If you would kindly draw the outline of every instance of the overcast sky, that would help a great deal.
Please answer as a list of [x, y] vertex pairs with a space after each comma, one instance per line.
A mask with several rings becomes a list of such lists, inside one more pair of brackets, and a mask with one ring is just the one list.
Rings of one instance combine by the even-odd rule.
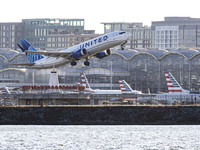
[[143, 22], [144, 25], [151, 25], [151, 21], [162, 21], [167, 16], [185, 16], [195, 18], [200, 18], [200, 6], [198, 0], [135, 0], [48, 0], [50, 1], [42, 0], [2, 0], [0, 4], [0, 22], [19, 22], [23, 19], [40, 18], [78, 18], [85, 19], [85, 29], [90, 30], [96, 30], [96, 33], [103, 33], [103, 25], [99, 24], [102, 22]]

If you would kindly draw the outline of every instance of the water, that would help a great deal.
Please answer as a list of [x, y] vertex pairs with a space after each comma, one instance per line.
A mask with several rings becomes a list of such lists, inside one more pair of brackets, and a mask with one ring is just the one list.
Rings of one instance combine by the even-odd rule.
[[97, 149], [102, 150], [147, 150], [151, 149], [158, 150], [177, 150], [181, 149], [194, 150], [200, 150], [200, 126], [154, 126], [156, 125], [150, 126], [35, 126], [31, 125], [29, 126], [0, 126], [0, 150], [10, 150], [21, 149], [19, 150], [45, 149], [52, 150], [50, 149], [77, 150], [93, 150]]

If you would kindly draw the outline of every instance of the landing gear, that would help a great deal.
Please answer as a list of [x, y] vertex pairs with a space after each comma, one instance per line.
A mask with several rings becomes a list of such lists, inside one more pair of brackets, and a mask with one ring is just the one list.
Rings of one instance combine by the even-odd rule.
[[125, 46], [125, 44], [128, 42], [126, 41], [121, 44], [121, 49], [124, 50]]
[[88, 62], [89, 58], [87, 57], [85, 62], [84, 63], [85, 66], [89, 66], [90, 64], [89, 60]]
[[89, 66], [90, 64], [90, 63], [87, 59], [84, 63], [85, 66]]
[[71, 66], [76, 66], [77, 62], [76, 64], [76, 61], [72, 61], [71, 64]]

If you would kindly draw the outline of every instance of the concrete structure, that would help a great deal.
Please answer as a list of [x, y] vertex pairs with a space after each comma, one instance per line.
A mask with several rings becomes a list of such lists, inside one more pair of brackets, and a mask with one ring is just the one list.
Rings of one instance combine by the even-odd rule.
[[53, 69], [51, 72], [49, 82], [49, 86], [59, 86], [58, 76], [57, 73], [56, 69]]
[[142, 48], [146, 48], [151, 46], [151, 28], [149, 27], [143, 27], [143, 23], [129, 22], [107, 22], [101, 24], [104, 24], [104, 33], [107, 33], [112, 32], [118, 30], [122, 30], [128, 32], [132, 34], [131, 38], [127, 41], [126, 48], [129, 49]]
[[24, 24], [24, 38], [28, 40], [29, 42], [33, 44], [33, 46], [37, 48], [44, 49], [46, 48], [46, 36], [50, 35], [65, 34], [79, 34], [84, 33], [84, 19], [53, 19], [47, 18], [45, 19], [23, 19], [22, 21]]
[[[90, 35], [92, 39], [92, 37], [97, 37], [94, 35], [96, 31], [92, 30], [84, 30], [84, 19], [59, 19], [42, 18], [38, 19], [23, 19], [22, 22], [4, 23], [0, 23], [0, 48], [14, 49], [14, 50], [18, 49], [17, 43], [19, 43], [20, 38], [24, 38], [30, 42], [35, 48], [44, 49], [66, 48], [74, 45], [75, 44], [79, 43], [86, 38], [90, 39]], [[83, 36], [79, 39], [74, 36], [81, 35]]]
[[[98, 107], [91, 106], [83, 107], [79, 106], [59, 107], [29, 107], [31, 106], [25, 107], [2, 107], [0, 110], [0, 117], [1, 115], [0, 124], [2, 125], [200, 125], [200, 106], [159, 106], [119, 106], [96, 106]], [[195, 127], [192, 126], [192, 131]], [[198, 129], [197, 132], [194, 134], [198, 134]], [[177, 132], [173, 130], [172, 132]], [[117, 126], [118, 128], [121, 126]]]
[[17, 44], [16, 44], [24, 35], [23, 28], [24, 30], [24, 23], [21, 23], [14, 22], [10, 23], [0, 23], [0, 49], [2, 48], [17, 49]]
[[196, 47], [194, 48], [200, 47], [200, 18], [180, 17], [165, 17], [165, 19], [164, 21], [160, 21], [152, 22], [152, 47], [157, 47], [162, 49], [171, 48], [175, 48], [184, 47], [189, 48]]

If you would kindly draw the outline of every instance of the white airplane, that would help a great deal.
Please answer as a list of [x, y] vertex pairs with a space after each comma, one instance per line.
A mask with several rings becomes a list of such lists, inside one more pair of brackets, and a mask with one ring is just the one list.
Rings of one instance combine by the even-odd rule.
[[170, 72], [165, 72], [165, 76], [168, 88], [168, 89], [169, 94], [189, 94], [190, 92], [190, 91], [183, 89], [180, 85], [172, 75]]
[[200, 101], [200, 94], [191, 94], [190, 91], [183, 89], [180, 85], [172, 75], [170, 72], [165, 72], [166, 82], [167, 82], [168, 90], [169, 93], [163, 94], [156, 94], [155, 98], [157, 99], [164, 100], [165, 100], [171, 104], [175, 102], [173, 101], [177, 101], [179, 103], [184, 103], [182, 102], [189, 103], [199, 103]]
[[10, 94], [10, 92], [7, 87], [3, 86], [0, 86], [0, 103], [5, 103], [5, 100], [8, 100], [8, 94]]
[[38, 51], [28, 42], [24, 39], [20, 39], [21, 45], [18, 44], [18, 45], [22, 51], [26, 53], [29, 63], [27, 64], [14, 64], [12, 65], [23, 66], [27, 66], [27, 68], [36, 69], [45, 69], [57, 67], [67, 64], [71, 63], [72, 66], [76, 66], [78, 60], [85, 59], [84, 65], [89, 66], [89, 62], [88, 60], [92, 57], [96, 57], [100, 59], [101, 59], [111, 54], [111, 52], [110, 48], [114, 47], [121, 44], [121, 48], [124, 49], [124, 46], [129, 38], [130, 38], [131, 34], [123, 31], [116, 31], [98, 37], [87, 41], [82, 43], [60, 51]]
[[104, 90], [94, 89], [96, 90], [91, 89], [91, 88], [86, 77], [84, 73], [81, 73], [81, 75], [82, 85], [85, 86], [84, 92], [86, 93], [97, 94], [120, 94], [118, 95], [125, 94], [139, 94], [142, 92], [138, 91], [133, 91], [129, 85], [123, 80], [119, 80], [121, 90]]
[[119, 80], [120, 86], [120, 87], [122, 94], [142, 94], [142, 92], [141, 91], [133, 90], [125, 80]]

